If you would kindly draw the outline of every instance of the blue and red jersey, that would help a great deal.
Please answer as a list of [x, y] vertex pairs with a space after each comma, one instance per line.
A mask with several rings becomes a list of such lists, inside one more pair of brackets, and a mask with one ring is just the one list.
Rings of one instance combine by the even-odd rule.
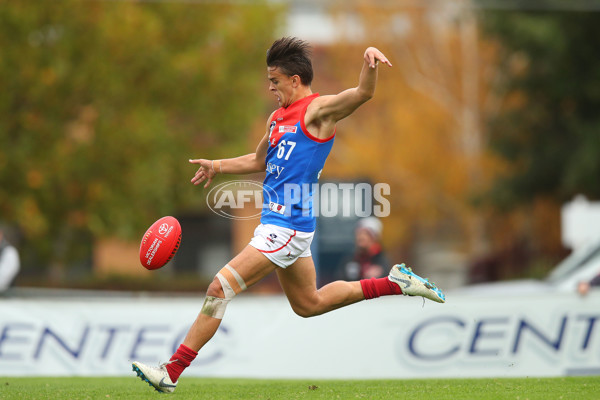
[[312, 208], [312, 196], [313, 184], [317, 183], [333, 144], [335, 134], [326, 139], [319, 139], [309, 133], [304, 122], [305, 115], [308, 105], [320, 94], [316, 93], [299, 100], [286, 107], [279, 108], [273, 115], [270, 126], [268, 149], [266, 159], [266, 174], [263, 184], [263, 209], [261, 217], [261, 224], [272, 224], [305, 232], [315, 231], [316, 221]]

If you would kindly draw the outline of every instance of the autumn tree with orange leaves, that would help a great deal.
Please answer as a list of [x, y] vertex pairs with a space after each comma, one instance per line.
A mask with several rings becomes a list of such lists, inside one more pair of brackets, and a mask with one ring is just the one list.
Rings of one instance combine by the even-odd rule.
[[[348, 31], [339, 37], [351, 38], [328, 46], [329, 63], [325, 68], [323, 83], [330, 85], [336, 75], [340, 88], [356, 85], [356, 71], [346, 66], [358, 64], [358, 57], [367, 45], [379, 47], [391, 60], [395, 67], [380, 69], [378, 87], [374, 98], [360, 109], [351, 120], [340, 122], [335, 147], [326, 166], [327, 173], [342, 178], [364, 176], [375, 182], [388, 182], [391, 187], [391, 216], [384, 220], [386, 247], [400, 256], [419, 261], [427, 260], [418, 254], [441, 251], [464, 255], [464, 268], [479, 259], [512, 252], [525, 239], [551, 252], [560, 249], [559, 206], [556, 202], [541, 200], [505, 214], [495, 209], [487, 199], [494, 177], [511, 167], [489, 149], [490, 133], [487, 121], [500, 113], [506, 103], [514, 100], [502, 89], [508, 76], [499, 66], [499, 43], [488, 39], [482, 34], [480, 15], [463, 0], [408, 8], [390, 3], [372, 5], [366, 2], [353, 6], [345, 4], [331, 10], [335, 21], [347, 21], [351, 15], [354, 24], [341, 26]], [[530, 260], [526, 257], [516, 260], [507, 257], [498, 263], [497, 268], [505, 268], [507, 263], [523, 264]], [[498, 277], [522, 274], [514, 270], [499, 272]]]

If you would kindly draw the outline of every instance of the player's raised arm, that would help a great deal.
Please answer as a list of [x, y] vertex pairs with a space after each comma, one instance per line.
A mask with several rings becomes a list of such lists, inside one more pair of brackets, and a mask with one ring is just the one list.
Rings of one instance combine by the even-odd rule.
[[265, 160], [267, 152], [267, 147], [269, 132], [269, 127], [272, 115], [267, 122], [267, 132], [260, 141], [257, 147], [256, 152], [233, 158], [217, 160], [199, 159], [189, 159], [190, 163], [200, 165], [191, 181], [194, 185], [198, 185], [206, 180], [205, 188], [211, 184], [212, 180], [218, 173], [239, 174], [246, 174], [250, 173], [261, 172], [265, 170]]
[[309, 105], [305, 118], [306, 127], [314, 134], [326, 137], [330, 135], [334, 124], [338, 121], [348, 116], [361, 105], [373, 97], [377, 81], [377, 72], [379, 62], [386, 64], [391, 67], [392, 65], [383, 53], [374, 47], [370, 47], [365, 50], [363, 64], [359, 79], [359, 83], [357, 87], [346, 90], [336, 95], [322, 96], [316, 99]]

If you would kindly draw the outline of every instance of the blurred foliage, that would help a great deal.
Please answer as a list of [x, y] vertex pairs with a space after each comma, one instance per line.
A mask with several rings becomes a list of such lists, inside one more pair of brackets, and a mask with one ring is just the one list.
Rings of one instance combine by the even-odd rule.
[[[524, 97], [507, 89], [513, 77], [507, 75], [505, 45], [501, 38], [485, 34], [484, 25], [492, 22], [486, 16], [488, 12], [466, 7], [462, 1], [435, 2], [419, 7], [411, 7], [398, 2], [379, 7], [368, 0], [333, 7], [334, 20], [343, 22], [350, 18], [361, 22], [360, 30], [350, 26], [339, 37], [359, 38], [355, 40], [342, 40], [321, 56], [326, 67], [316, 74], [315, 85], [325, 94], [356, 85], [363, 51], [368, 46], [376, 46], [386, 54], [393, 64], [392, 68], [380, 67], [378, 87], [374, 98], [338, 125], [338, 133], [333, 151], [325, 167], [324, 176], [390, 183], [391, 216], [384, 218], [384, 245], [392, 257], [416, 263], [420, 254], [451, 252], [465, 255], [465, 268], [481, 265], [488, 275], [482, 279], [531, 276], [538, 265], [551, 266], [564, 256], [560, 236], [560, 200], [547, 196], [536, 196], [527, 204], [521, 198], [511, 210], [499, 208], [491, 200], [490, 192], [497, 178], [516, 171], [518, 165], [491, 150], [491, 141], [498, 138], [498, 128], [492, 129], [488, 121], [502, 119], [507, 105]], [[520, 142], [523, 155], [530, 155], [546, 144]], [[515, 121], [502, 134], [523, 137], [519, 122]], [[559, 80], [555, 82], [546, 77], [538, 83], [544, 87], [569, 84]], [[523, 119], [531, 110], [522, 107]], [[555, 140], [542, 134], [538, 140]], [[507, 21], [504, 26], [508, 33], [512, 28]], [[549, 63], [547, 70], [556, 68]]]
[[[377, 46], [391, 61], [394, 67], [379, 66], [379, 80], [375, 97], [363, 106], [351, 117], [339, 124], [336, 143], [324, 172], [344, 176], [365, 177], [374, 182], [387, 182], [391, 188], [391, 215], [384, 220], [386, 227], [385, 244], [388, 249], [402, 249], [398, 257], [405, 261], [417, 244], [432, 240], [444, 242], [435, 245], [441, 249], [446, 245], [471, 254], [479, 251], [485, 239], [481, 216], [471, 200], [474, 194], [481, 192], [499, 167], [497, 158], [487, 150], [487, 134], [483, 118], [489, 111], [485, 108], [494, 103], [487, 77], [495, 72], [494, 48], [490, 43], [479, 40], [476, 22], [471, 13], [453, 14], [443, 7], [407, 7], [401, 3], [377, 7], [365, 1], [351, 10], [362, 17], [364, 40], [339, 42], [332, 50], [329, 64], [342, 82], [334, 91], [357, 84], [364, 50], [368, 46]], [[341, 21], [349, 11], [345, 6], [335, 11]]]
[[188, 164], [188, 158], [217, 157], [226, 143], [228, 153], [245, 150], [248, 131], [257, 113], [262, 112], [263, 104], [255, 95], [264, 85], [264, 54], [273, 39], [279, 9], [257, 2], [251, 5], [122, 2], [65, 0], [57, 1], [20, 1], [0, 0], [0, 77], [3, 89], [0, 93], [0, 220], [18, 227], [23, 236], [22, 257], [36, 262], [61, 266], [88, 251], [90, 237], [115, 236], [135, 239], [156, 219], [191, 205], [193, 192], [189, 181], [195, 169]]
[[485, 13], [484, 21], [487, 35], [501, 43], [501, 66], [506, 76], [497, 90], [506, 92], [502, 113], [491, 120], [492, 147], [511, 164], [509, 170], [498, 179], [491, 193], [496, 203], [504, 207], [512, 207], [523, 202], [530, 202], [538, 196], [549, 196], [561, 202], [571, 200], [575, 194], [583, 194], [592, 199], [600, 199], [600, 87], [600, 12], [514, 12], [498, 11]]

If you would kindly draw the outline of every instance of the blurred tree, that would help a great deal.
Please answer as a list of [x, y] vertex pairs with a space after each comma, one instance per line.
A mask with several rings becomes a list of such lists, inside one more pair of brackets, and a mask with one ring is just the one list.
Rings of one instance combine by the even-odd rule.
[[498, 11], [486, 13], [484, 20], [487, 34], [500, 42], [502, 47], [501, 66], [505, 76], [499, 89], [508, 93], [501, 114], [490, 121], [493, 148], [510, 163], [511, 168], [496, 182], [492, 194], [496, 202], [505, 207], [513, 207], [522, 202], [529, 203], [545, 195], [561, 203], [580, 193], [592, 199], [600, 199], [600, 115], [598, 111], [600, 104], [600, 12], [518, 12]]
[[485, 214], [472, 205], [472, 197], [483, 189], [498, 167], [497, 159], [487, 151], [488, 133], [484, 124], [486, 115], [495, 112], [498, 102], [488, 83], [496, 77], [495, 45], [480, 39], [476, 14], [466, 1], [439, 2], [412, 7], [399, 3], [388, 2], [378, 6], [364, 0], [352, 8], [344, 4], [334, 11], [338, 21], [354, 16], [361, 24], [354, 24], [354, 36], [340, 35], [354, 38], [337, 43], [334, 50], [334, 68], [344, 76], [345, 85], [356, 84], [357, 71], [344, 72], [344, 65], [357, 65], [366, 45], [376, 45], [389, 57], [394, 67], [380, 69], [380, 80], [375, 98], [358, 111], [363, 114], [347, 124], [341, 123], [335, 153], [341, 155], [339, 167], [334, 165], [340, 173], [364, 174], [376, 181], [390, 183], [392, 215], [385, 222], [394, 228], [385, 233], [389, 247], [398, 247], [398, 243], [434, 241], [440, 240], [439, 247], [447, 246], [467, 252], [472, 255], [486, 251]]
[[[402, 258], [413, 256], [424, 242], [428, 244], [422, 254], [447, 250], [461, 251], [468, 257], [466, 262], [481, 261], [500, 278], [541, 274], [564, 255], [560, 239], [560, 201], [549, 196], [530, 194], [528, 203], [511, 195], [514, 189], [499, 185], [492, 192], [499, 199], [513, 198], [516, 207], [510, 210], [497, 208], [488, 200], [497, 176], [513, 177], [518, 180], [525, 160], [541, 174], [548, 174], [551, 170], [535, 154], [535, 148], [547, 148], [538, 156], [544, 159], [546, 151], [559, 155], [564, 147], [560, 141], [550, 144], [540, 142], [551, 138], [542, 133], [534, 141], [528, 138], [536, 133], [526, 124], [527, 134], [521, 131], [519, 119], [507, 120], [507, 110], [517, 112], [524, 121], [552, 113], [555, 118], [560, 113], [544, 111], [549, 100], [532, 98], [539, 106], [528, 107], [528, 95], [520, 86], [512, 86], [511, 80], [520, 77], [529, 62], [521, 51], [511, 53], [499, 34], [482, 34], [480, 16], [486, 24], [496, 23], [518, 43], [520, 29], [530, 30], [532, 38], [552, 37], [562, 34], [560, 25], [522, 27], [505, 18], [508, 13], [482, 11], [472, 0], [455, 0], [442, 2], [405, 3], [357, 1], [350, 4], [341, 2], [332, 7], [332, 20], [341, 30], [338, 35], [339, 40], [330, 50], [323, 86], [338, 89], [356, 84], [357, 72], [346, 66], [355, 64], [367, 45], [377, 45], [391, 60], [395, 68], [382, 68], [375, 98], [357, 111], [354, 117], [339, 124], [336, 144], [323, 175], [346, 178], [362, 176], [376, 182], [390, 183], [392, 213], [384, 222], [386, 227], [385, 242], [389, 249], [401, 249]], [[546, 75], [535, 72], [528, 78], [540, 78], [536, 82], [540, 96], [554, 83], [563, 89], [578, 90], [569, 80], [559, 79], [557, 68], [566, 71], [578, 69], [594, 72], [595, 61], [564, 66], [550, 58], [542, 58], [535, 61]], [[506, 159], [490, 149], [490, 143], [502, 145], [511, 138], [509, 149], [520, 156]], [[597, 159], [592, 156], [600, 147], [580, 147], [580, 164], [588, 166]], [[538, 186], [552, 177], [532, 177]], [[586, 90], [597, 93], [595, 81], [586, 86]], [[561, 45], [563, 39], [556, 37], [550, 48]], [[587, 134], [587, 142], [592, 143], [600, 137]], [[336, 75], [342, 79], [335, 86], [330, 83]], [[521, 192], [528, 191], [528, 183], [521, 183]], [[580, 50], [596, 46], [582, 43]], [[574, 103], [567, 101], [560, 103], [563, 108]], [[485, 17], [489, 12], [496, 16], [489, 20]], [[588, 42], [597, 36], [589, 32]], [[538, 53], [546, 45], [539, 42]], [[565, 181], [575, 176], [571, 170]], [[522, 14], [524, 19], [532, 18], [531, 14]]]
[[153, 3], [63, 0], [59, 2], [0, 0], [0, 129], [0, 219], [19, 227], [25, 238], [22, 249], [25, 261], [35, 259], [43, 266], [51, 264], [59, 279], [64, 273], [64, 266], [88, 245], [91, 236], [138, 237], [140, 232], [158, 217], [190, 206], [191, 196], [189, 158], [218, 156], [226, 143], [228, 152], [245, 151], [246, 136], [255, 116], [264, 106], [256, 94], [264, 85], [264, 54], [273, 37], [278, 9], [260, 3], [238, 6], [223, 4]]

